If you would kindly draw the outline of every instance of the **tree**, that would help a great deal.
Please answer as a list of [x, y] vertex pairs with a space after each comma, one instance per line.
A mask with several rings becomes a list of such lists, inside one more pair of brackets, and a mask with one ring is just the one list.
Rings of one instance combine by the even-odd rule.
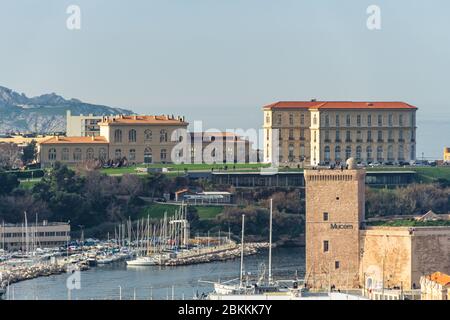
[[37, 152], [37, 144], [35, 140], [33, 140], [23, 148], [23, 152], [22, 157], [21, 156], [22, 161], [25, 165], [31, 163], [35, 160], [36, 160]]
[[9, 194], [9, 193], [20, 185], [20, 181], [17, 179], [16, 175], [10, 173], [0, 172], [0, 195], [4, 195]]
[[0, 143], [0, 168], [7, 169], [7, 170], [14, 169], [18, 168], [22, 166], [21, 155], [21, 151], [19, 147], [15, 144], [13, 143]]

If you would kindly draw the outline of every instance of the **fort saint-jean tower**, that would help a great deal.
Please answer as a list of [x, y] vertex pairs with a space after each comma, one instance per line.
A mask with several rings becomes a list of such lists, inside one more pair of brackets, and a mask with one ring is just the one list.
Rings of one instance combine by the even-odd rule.
[[348, 170], [305, 170], [306, 190], [306, 277], [308, 285], [314, 288], [324, 288], [335, 287], [335, 289], [354, 288], [359, 285], [360, 247], [360, 226], [365, 217], [365, 170], [350, 169]]

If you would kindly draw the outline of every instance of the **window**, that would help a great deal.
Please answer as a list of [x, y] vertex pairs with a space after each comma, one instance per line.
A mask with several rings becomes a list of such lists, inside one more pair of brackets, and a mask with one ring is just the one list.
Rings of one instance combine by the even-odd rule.
[[289, 129], [289, 140], [294, 140], [294, 130], [293, 129]]
[[306, 129], [302, 128], [300, 130], [300, 139], [303, 140], [305, 139], [305, 130]]
[[336, 120], [335, 118], [336, 126], [337, 127], [341, 126], [340, 125], [340, 120], [339, 115], [336, 115]]
[[383, 148], [382, 146], [378, 146], [377, 149], [377, 161], [379, 162], [383, 162], [384, 158], [383, 157]]
[[382, 119], [382, 115], [378, 115], [378, 126], [382, 126], [382, 122], [383, 124]]
[[328, 162], [330, 161], [330, 147], [328, 146], [327, 145], [324, 149], [324, 158], [325, 158], [324, 160]]
[[335, 159], [336, 161], [340, 161], [341, 159], [341, 150], [340, 146], [336, 146], [335, 149]]
[[393, 116], [394, 115], [390, 114], [388, 116], [388, 124], [390, 127], [393, 126]]
[[114, 142], [119, 143], [123, 142], [122, 141], [122, 131], [120, 129], [116, 129], [114, 132]]
[[107, 160], [106, 159], [106, 149], [104, 148], [100, 148], [99, 151], [99, 159], [103, 161]]
[[336, 142], [340, 142], [340, 131], [338, 130], [336, 130], [336, 135], [335, 133], [336, 139], [335, 137]]
[[372, 142], [372, 131], [370, 130], [368, 130], [367, 135], [367, 142]]
[[64, 148], [62, 149], [62, 153], [61, 160], [64, 161], [69, 161], [69, 150], [68, 148]]
[[79, 148], [75, 148], [73, 155], [74, 162], [75, 161], [81, 161], [82, 159], [82, 150]]
[[136, 159], [136, 150], [134, 149], [130, 149], [129, 152], [129, 158], [127, 158], [131, 161], [135, 161]]
[[301, 114], [300, 120], [300, 124], [303, 125], [305, 124], [305, 115], [303, 114]]
[[351, 132], [350, 131], [346, 131], [346, 142], [351, 142]]
[[133, 129], [129, 131], [129, 142], [136, 142], [136, 130]]
[[346, 152], [346, 160], [350, 158], [351, 158], [352, 151], [351, 146], [347, 146], [346, 149], [345, 154]]
[[400, 161], [404, 160], [404, 147], [403, 145], [399, 145], [398, 148], [398, 160], [402, 160]]
[[372, 117], [370, 113], [367, 118], [367, 125], [370, 127], [372, 124]]
[[292, 161], [294, 160], [294, 146], [293, 144], [289, 144], [288, 149], [289, 156], [289, 160]]
[[393, 142], [393, 131], [394, 130], [390, 129], [388, 131], [388, 140], [389, 142]]
[[340, 262], [339, 261], [335, 261], [335, 269], [339, 269], [340, 267]]
[[305, 146], [304, 145], [300, 145], [300, 156], [303, 156], [301, 157], [305, 156]]
[[277, 121], [278, 125], [281, 125], [282, 123], [282, 118], [281, 114], [278, 114], [277, 117]]
[[144, 151], [144, 163], [149, 164], [153, 163], [152, 162], [152, 149], [150, 148], [146, 148]]
[[394, 146], [390, 145], [388, 147], [388, 161], [392, 161], [394, 160], [394, 156], [393, 147]]
[[403, 126], [403, 115], [400, 114], [399, 117], [399, 125], [402, 126]]
[[356, 159], [357, 161], [361, 161], [362, 157], [362, 148], [361, 146], [357, 146], [356, 149]]
[[401, 128], [399, 131], [399, 141], [404, 141], [404, 136], [403, 131]]
[[372, 148], [373, 147], [369, 146], [366, 148], [367, 160], [368, 162], [372, 161]]
[[358, 142], [362, 142], [362, 134], [360, 130], [358, 130], [357, 133], [357, 140]]
[[[166, 161], [167, 156], [167, 152], [166, 149], [161, 149], [160, 155], [161, 161]], [[215, 154], [215, 149], [213, 150], [214, 152]], [[213, 157], [215, 156], [214, 154]]]
[[325, 115], [325, 126], [328, 127], [330, 123], [329, 120], [329, 115]]
[[383, 134], [381, 130], [379, 130], [378, 133], [378, 142], [383, 142]]
[[293, 114], [289, 114], [289, 124], [292, 125], [294, 124], [294, 115]]
[[163, 130], [160, 130], [160, 142], [167, 142], [167, 131], [165, 129], [161, 129]]
[[361, 115], [357, 115], [357, 126], [360, 127], [361, 125]]
[[325, 141], [328, 142], [330, 141], [329, 134], [329, 130], [325, 130]]
[[352, 116], [348, 115], [346, 117], [346, 123], [347, 127], [351, 126], [351, 117]]
[[323, 242], [323, 252], [328, 252], [329, 250], [329, 242], [330, 241], [326, 240], [324, 241]]
[[89, 160], [93, 160], [94, 158], [94, 150], [92, 148], [88, 148], [86, 152], [86, 159]]
[[323, 221], [328, 221], [329, 219], [329, 213], [328, 212], [324, 212], [323, 215]]
[[152, 141], [152, 131], [148, 129], [144, 131], [144, 140], [147, 141]]
[[122, 157], [121, 149], [116, 149], [115, 152], [115, 158], [117, 159], [121, 159]]
[[51, 162], [52, 161], [56, 160], [56, 150], [55, 148], [50, 148], [52, 149], [49, 149], [48, 158]]

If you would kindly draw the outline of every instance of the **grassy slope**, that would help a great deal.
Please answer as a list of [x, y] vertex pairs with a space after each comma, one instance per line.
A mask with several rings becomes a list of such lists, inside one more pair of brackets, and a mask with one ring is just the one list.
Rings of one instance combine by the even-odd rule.
[[406, 219], [404, 220], [380, 221], [374, 221], [367, 223], [370, 226], [383, 226], [404, 227], [409, 227], [430, 226], [450, 226], [450, 221], [445, 220], [431, 221], [418, 221], [410, 219]]
[[[168, 217], [172, 216], [179, 207], [180, 206], [168, 204], [153, 204], [142, 210], [141, 217], [145, 218], [148, 216], [151, 218], [159, 219], [164, 217], [164, 213], [167, 212]], [[212, 219], [223, 211], [223, 206], [194, 206], [197, 210], [200, 219], [204, 220], [205, 219]]]

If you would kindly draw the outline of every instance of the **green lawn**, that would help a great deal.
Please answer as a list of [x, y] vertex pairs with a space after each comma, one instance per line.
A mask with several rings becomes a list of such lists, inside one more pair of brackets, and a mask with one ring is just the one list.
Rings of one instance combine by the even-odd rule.
[[142, 165], [132, 166], [120, 168], [113, 168], [101, 169], [102, 172], [111, 175], [118, 174], [116, 175], [128, 174], [126, 173], [132, 174], [137, 172], [136, 169], [137, 167], [160, 168], [169, 168], [169, 174], [180, 174], [184, 173], [185, 169], [191, 171], [202, 171], [214, 169], [215, 170], [226, 170], [231, 171], [235, 170], [244, 171], [249, 171], [258, 170], [263, 167], [267, 167], [270, 165], [266, 164], [254, 163], [250, 164], [246, 163], [240, 163], [236, 164], [172, 164], [160, 164]]
[[[164, 213], [167, 212], [168, 217], [172, 216], [179, 207], [178, 205], [166, 204], [160, 204], [156, 203], [150, 205], [143, 209], [142, 214], [141, 212], [141, 217], [145, 218], [148, 216], [155, 219], [159, 219], [164, 217]], [[208, 219], [212, 219], [223, 211], [223, 206], [194, 206], [197, 210], [200, 219], [204, 220]]]
[[32, 180], [21, 180], [20, 183], [19, 188], [25, 189], [27, 190], [32, 189], [34, 185], [38, 183], [41, 180], [39, 179], [34, 179]]
[[368, 226], [382, 226], [403, 227], [417, 227], [424, 226], [422, 227], [431, 226], [450, 226], [450, 222], [449, 220], [427, 221], [417, 221], [413, 219], [403, 219], [405, 220], [401, 220], [379, 221], [372, 221], [367, 223]]

